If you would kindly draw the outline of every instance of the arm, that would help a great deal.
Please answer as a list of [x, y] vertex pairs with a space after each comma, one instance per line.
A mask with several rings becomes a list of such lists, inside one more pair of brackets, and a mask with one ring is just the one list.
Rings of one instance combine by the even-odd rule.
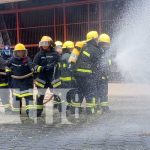
[[4, 69], [6, 65], [6, 61], [1, 57], [0, 58], [0, 68], [3, 69]]
[[33, 62], [34, 72], [36, 73], [40, 73], [42, 69], [42, 66], [40, 64], [41, 60], [40, 59], [39, 51], [35, 56]]
[[8, 77], [9, 75], [9, 78], [12, 73], [12, 68], [11, 70], [12, 66], [12, 59], [10, 59], [7, 63], [5, 67], [5, 71]]
[[28, 65], [31, 71], [33, 71], [34, 70], [34, 66], [32, 61], [28, 56]]

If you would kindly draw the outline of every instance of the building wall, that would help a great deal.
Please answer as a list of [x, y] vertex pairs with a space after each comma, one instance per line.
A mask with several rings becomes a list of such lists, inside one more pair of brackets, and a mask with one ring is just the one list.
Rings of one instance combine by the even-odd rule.
[[16, 3], [14, 4], [10, 4], [0, 5], [0, 42], [4, 44], [9, 44], [13, 46], [17, 43], [20, 42], [24, 43], [29, 50], [29, 54], [32, 58], [38, 50], [38, 43], [40, 39], [43, 35], [47, 35], [51, 36], [55, 40], [59, 40], [64, 41], [69, 40], [76, 41], [80, 40], [84, 40], [87, 32], [91, 30], [97, 30], [99, 33], [104, 32], [108, 33], [111, 37], [113, 34], [114, 24], [118, 15], [122, 9], [124, 4], [124, 0], [65, 0], [28, 0], [30, 1]]
[[[38, 42], [42, 35], [47, 34], [51, 36], [55, 40], [63, 40], [61, 41], [70, 40], [76, 41], [79, 40], [84, 40], [87, 32], [91, 30], [96, 30], [99, 32], [104, 32], [112, 34], [113, 30], [113, 23], [115, 19], [115, 12], [120, 8], [115, 6], [119, 3], [115, 1], [109, 1], [107, 2], [99, 0], [94, 1], [86, 0], [67, 0], [61, 3], [61, 0], [58, 0], [59, 4], [55, 4], [53, 0], [50, 0], [52, 4], [46, 5], [49, 1], [44, 1], [45, 3], [41, 7], [36, 4], [40, 4], [41, 0], [36, 0], [35, 7], [33, 3], [21, 2], [16, 5], [12, 5], [12, 9], [0, 11], [0, 31], [2, 35], [4, 43], [11, 42], [12, 46], [13, 45], [18, 42], [22, 42], [28, 46], [26, 47], [34, 47]], [[11, 5], [10, 3], [6, 5]], [[8, 35], [8, 40], [6, 35]]]

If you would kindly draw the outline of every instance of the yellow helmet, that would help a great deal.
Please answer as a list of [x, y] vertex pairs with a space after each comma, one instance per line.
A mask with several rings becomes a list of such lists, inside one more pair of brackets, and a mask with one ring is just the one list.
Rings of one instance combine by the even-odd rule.
[[51, 37], [47, 36], [43, 36], [40, 41], [39, 43], [39, 47], [46, 46], [50, 46], [50, 43], [54, 42], [53, 41]]
[[74, 48], [74, 42], [70, 41], [66, 41], [63, 45], [62, 49], [63, 48], [71, 48], [69, 49]]
[[43, 36], [40, 41], [41, 42], [49, 42], [53, 41], [51, 37], [47, 36]]
[[100, 42], [109, 43], [110, 45], [111, 39], [110, 41], [110, 36], [104, 33], [100, 35], [98, 41]]
[[98, 38], [98, 32], [96, 31], [91, 31], [89, 32], [88, 32], [86, 37], [87, 41], [91, 41], [90, 40]]
[[20, 43], [19, 43], [15, 45], [14, 51], [26, 51], [28, 49], [26, 49], [24, 44]]
[[60, 41], [56, 41], [55, 44], [57, 46], [62, 46], [64, 44]]

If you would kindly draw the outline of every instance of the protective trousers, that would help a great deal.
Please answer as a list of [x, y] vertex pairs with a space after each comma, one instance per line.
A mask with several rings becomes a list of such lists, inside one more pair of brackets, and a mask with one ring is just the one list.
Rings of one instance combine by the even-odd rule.
[[104, 77], [98, 81], [97, 84], [97, 98], [99, 101], [99, 103], [101, 107], [105, 107], [109, 106], [108, 99], [108, 80], [105, 76], [105, 79]]
[[77, 76], [76, 79], [78, 87], [80, 94], [81, 96], [82, 94], [82, 99], [80, 100], [79, 101], [80, 106], [83, 100], [84, 97], [86, 100], [86, 110], [87, 114], [93, 114], [95, 113], [96, 103], [96, 83], [93, 77], [92, 76], [84, 77]]

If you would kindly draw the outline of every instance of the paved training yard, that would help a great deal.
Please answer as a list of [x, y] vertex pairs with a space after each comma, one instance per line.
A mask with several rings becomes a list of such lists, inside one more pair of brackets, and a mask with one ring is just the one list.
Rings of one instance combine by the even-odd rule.
[[[92, 149], [97, 150], [150, 150], [150, 89], [149, 85], [119, 84], [110, 84], [109, 90], [110, 104], [111, 112], [106, 114], [100, 115], [96, 115], [92, 117], [85, 118], [82, 120], [70, 125], [60, 124], [58, 123], [50, 125], [42, 124], [29, 124], [31, 123], [23, 124], [0, 124], [0, 149], [5, 150], [13, 149], [14, 150], [25, 150], [29, 149], [38, 150], [60, 149], [69, 150], [84, 150], [82, 149], [88, 150]], [[6, 120], [13, 119], [10, 116], [4, 117], [8, 119]], [[4, 118], [3, 114], [1, 115], [1, 122]]]

